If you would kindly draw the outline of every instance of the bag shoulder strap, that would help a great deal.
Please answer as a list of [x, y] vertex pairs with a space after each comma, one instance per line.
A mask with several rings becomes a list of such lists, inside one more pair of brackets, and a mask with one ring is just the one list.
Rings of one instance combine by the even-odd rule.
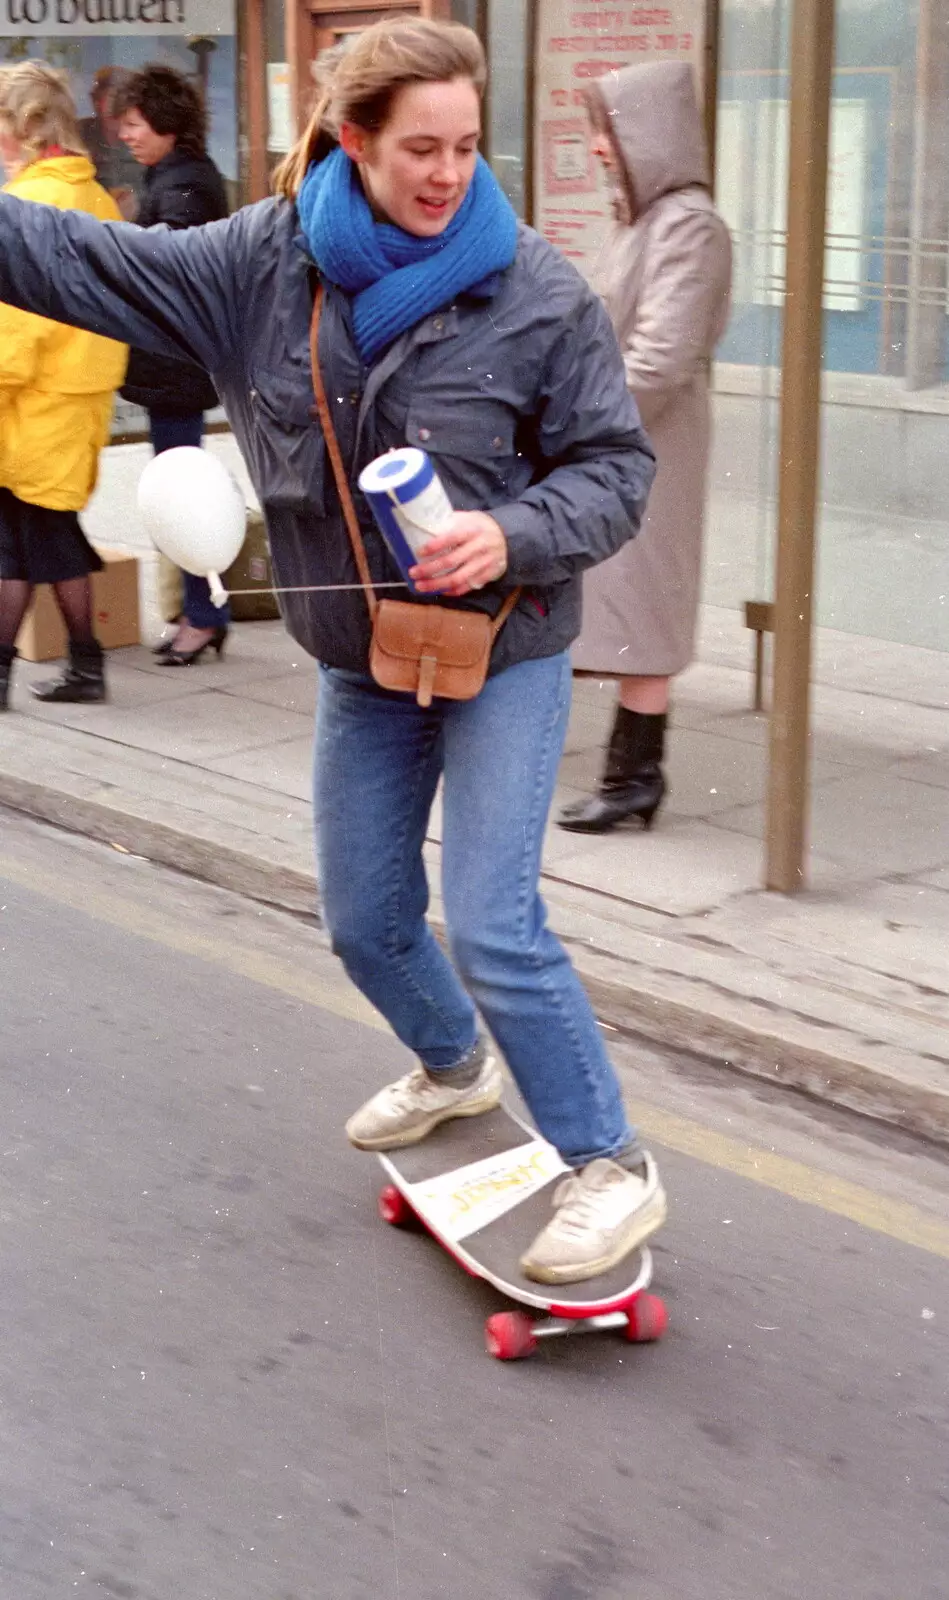
[[310, 330], [310, 350], [312, 377], [317, 413], [323, 432], [360, 580], [364, 588], [370, 618], [374, 620], [379, 601], [373, 586], [365, 549], [322, 378], [318, 354], [319, 332], [324, 294], [323, 284], [319, 283], [316, 290]]
[[[316, 288], [310, 331], [310, 356], [317, 415], [321, 424], [360, 580], [365, 592], [370, 618], [374, 621], [379, 602], [372, 581], [365, 549], [323, 382], [318, 353], [320, 323], [325, 290], [321, 281]], [[508, 595], [492, 625], [491, 634], [495, 639], [521, 596], [522, 590], [520, 586]]]
[[518, 587], [509, 594], [505, 600], [492, 625], [492, 639], [496, 638], [501, 629], [518, 602], [522, 593], [522, 588]]

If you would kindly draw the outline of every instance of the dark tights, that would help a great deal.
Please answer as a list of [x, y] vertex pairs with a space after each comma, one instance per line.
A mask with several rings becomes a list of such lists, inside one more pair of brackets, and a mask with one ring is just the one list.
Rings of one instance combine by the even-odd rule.
[[[71, 641], [77, 643], [90, 643], [94, 641], [91, 583], [87, 575], [53, 584], [55, 596]], [[2, 579], [0, 583], [0, 646], [13, 646], [30, 603], [34, 587], [25, 580]]]

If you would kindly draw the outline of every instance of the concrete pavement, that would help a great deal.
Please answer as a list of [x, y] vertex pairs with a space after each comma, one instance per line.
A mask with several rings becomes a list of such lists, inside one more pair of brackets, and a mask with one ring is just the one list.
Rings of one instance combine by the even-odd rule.
[[[767, 719], [750, 711], [750, 643], [734, 611], [705, 608], [699, 661], [678, 683], [669, 758], [670, 800], [652, 834], [626, 830], [594, 840], [549, 829], [543, 883], [554, 924], [569, 944], [604, 1022], [876, 1117], [949, 1145], [949, 654], [820, 632], [815, 691], [813, 852], [809, 892], [789, 900], [761, 891]], [[111, 703], [104, 707], [46, 707], [32, 700], [25, 685], [50, 669], [19, 664], [13, 709], [0, 730], [0, 802], [292, 910], [311, 911], [315, 903], [308, 795], [315, 670], [277, 623], [237, 626], [224, 662], [177, 673], [158, 668], [146, 648], [117, 652], [108, 660]], [[142, 555], [146, 619], [155, 628], [154, 565], [134, 512], [134, 485], [148, 448], [131, 445], [109, 451], [88, 527], [98, 542], [132, 548]], [[559, 800], [592, 788], [611, 711], [611, 686], [585, 682], [577, 687]], [[439, 815], [436, 807], [427, 851], [436, 885], [439, 862]], [[210, 444], [240, 471], [232, 440], [224, 436]]]

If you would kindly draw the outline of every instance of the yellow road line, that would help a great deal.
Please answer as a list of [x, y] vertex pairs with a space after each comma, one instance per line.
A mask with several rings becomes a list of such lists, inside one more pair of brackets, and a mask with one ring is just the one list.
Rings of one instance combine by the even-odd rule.
[[777, 1191], [794, 1200], [851, 1220], [863, 1227], [949, 1260], [949, 1225], [918, 1208], [766, 1150], [748, 1144], [651, 1105], [626, 1099], [630, 1115], [643, 1133], [665, 1147]]
[[[744, 1142], [642, 1101], [629, 1101], [630, 1113], [640, 1130], [665, 1147], [778, 1192], [794, 1200], [847, 1219], [867, 1229], [949, 1260], [949, 1225], [918, 1208]], [[196, 932], [149, 904], [147, 909], [116, 895], [81, 885], [0, 854], [0, 877], [21, 885], [50, 900], [68, 906], [147, 941], [214, 964], [234, 974], [345, 1019], [386, 1033], [390, 1030], [379, 1015], [348, 982], [340, 966], [326, 982], [312, 972], [267, 954], [243, 949], [235, 942]]]
[[212, 962], [241, 977], [279, 991], [301, 1001], [379, 1031], [388, 1032], [388, 1025], [347, 979], [343, 971], [334, 961], [333, 979], [324, 982], [310, 970], [289, 966], [286, 962], [261, 952], [242, 949], [235, 943], [197, 932], [151, 905], [147, 909], [121, 897], [82, 885], [19, 862], [0, 852], [0, 878], [19, 884], [47, 899], [85, 913], [100, 921], [175, 952]]

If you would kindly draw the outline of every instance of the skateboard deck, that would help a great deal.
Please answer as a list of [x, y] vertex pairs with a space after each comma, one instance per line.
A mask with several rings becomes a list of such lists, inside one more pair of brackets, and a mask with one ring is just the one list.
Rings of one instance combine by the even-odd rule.
[[389, 1182], [380, 1194], [379, 1207], [382, 1218], [395, 1226], [417, 1220], [469, 1274], [484, 1279], [509, 1298], [547, 1316], [539, 1321], [524, 1312], [502, 1312], [488, 1319], [486, 1335], [489, 1352], [503, 1360], [530, 1354], [540, 1338], [615, 1327], [636, 1343], [659, 1338], [666, 1327], [665, 1307], [657, 1297], [645, 1293], [652, 1276], [652, 1254], [644, 1247], [601, 1276], [580, 1283], [548, 1285], [529, 1280], [520, 1270], [519, 1257], [551, 1217], [553, 1192], [568, 1170], [555, 1150], [505, 1104], [484, 1115], [444, 1122], [419, 1144], [381, 1153], [379, 1159]]

